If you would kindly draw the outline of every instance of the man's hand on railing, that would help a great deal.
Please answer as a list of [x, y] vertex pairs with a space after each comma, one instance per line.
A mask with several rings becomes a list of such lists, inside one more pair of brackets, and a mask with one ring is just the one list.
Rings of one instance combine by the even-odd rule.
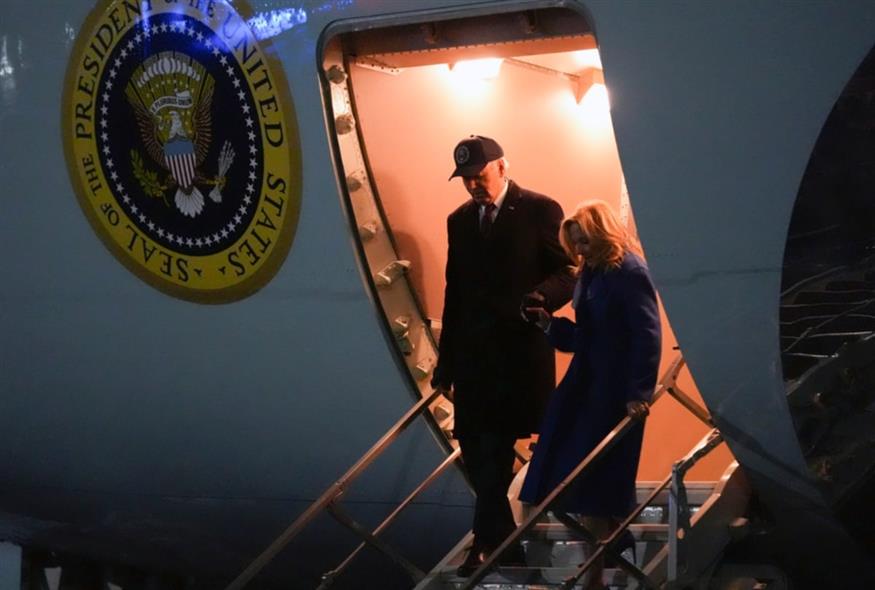
[[627, 402], [627, 412], [629, 417], [636, 420], [643, 420], [649, 413], [649, 406], [647, 402], [638, 400]]

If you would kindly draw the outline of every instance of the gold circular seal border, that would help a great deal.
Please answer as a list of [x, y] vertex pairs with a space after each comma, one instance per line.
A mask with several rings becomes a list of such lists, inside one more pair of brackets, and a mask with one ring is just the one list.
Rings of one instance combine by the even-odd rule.
[[[90, 224], [103, 243], [126, 268], [149, 285], [169, 295], [188, 301], [214, 304], [234, 302], [252, 295], [272, 279], [286, 259], [295, 235], [300, 214], [302, 189], [301, 148], [294, 105], [281, 62], [269, 52], [270, 40], [259, 40], [255, 38], [244, 14], [253, 12], [248, 6], [232, 7], [224, 0], [202, 0], [192, 7], [190, 2], [169, 4], [146, 0], [99, 0], [81, 26], [69, 58], [63, 86], [61, 131], [67, 168], [78, 201]], [[126, 225], [137, 227], [118, 205], [111, 191], [97, 153], [98, 101], [97, 92], [107, 66], [107, 59], [101, 59], [97, 75], [84, 76], [84, 61], [88, 48], [102, 26], [109, 25], [115, 33], [112, 44], [106, 51], [107, 58], [120, 38], [145, 18], [169, 13], [189, 16], [206, 25], [231, 48], [231, 53], [244, 74], [247, 88], [257, 105], [260, 93], [253, 89], [252, 75], [247, 72], [233, 46], [217, 29], [229, 14], [241, 20], [244, 35], [263, 61], [278, 108], [275, 114], [282, 127], [284, 141], [277, 147], [271, 146], [262, 133], [263, 176], [255, 201], [256, 214], [235, 242], [217, 253], [205, 256], [179, 254], [141, 235], [146, 251], [151, 246], [176, 258], [203, 264], [201, 276], [189, 265], [189, 278], [197, 277], [201, 285], [189, 286], [180, 278], [173, 279], [174, 263], [170, 261], [168, 278], [166, 256], [153, 255], [141, 262], [121, 238]], [[262, 246], [251, 236], [264, 203], [271, 166], [280, 166], [286, 187], [281, 216], [269, 250], [259, 255], [258, 261], [246, 266], [244, 276], [221, 283], [219, 267], [225, 257], [226, 274], [236, 272], [227, 267], [229, 253], [238, 252], [237, 261], [252, 260]], [[77, 101], [76, 93], [87, 95], [81, 84], [88, 88], [89, 79], [92, 83], [91, 108], [91, 138], [77, 137], [77, 123], [85, 124], [88, 120], [76, 116], [88, 112], [87, 105]], [[120, 26], [120, 19], [132, 13], [133, 6], [141, 8], [141, 17]], [[90, 188], [99, 182], [104, 190], [101, 198]], [[256, 120], [260, 127], [265, 118], [257, 112]]]

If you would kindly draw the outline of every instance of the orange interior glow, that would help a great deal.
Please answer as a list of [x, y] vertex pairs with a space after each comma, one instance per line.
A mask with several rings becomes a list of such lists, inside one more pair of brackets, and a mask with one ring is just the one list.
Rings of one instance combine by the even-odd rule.
[[499, 58], [483, 58], [485, 59], [467, 60], [460, 61], [449, 66], [453, 73], [465, 78], [480, 80], [490, 80], [495, 78], [499, 75], [503, 59]]

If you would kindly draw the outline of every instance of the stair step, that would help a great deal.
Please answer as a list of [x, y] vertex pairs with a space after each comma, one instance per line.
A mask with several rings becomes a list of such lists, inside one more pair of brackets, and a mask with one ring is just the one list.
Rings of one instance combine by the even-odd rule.
[[826, 284], [824, 288], [829, 291], [841, 291], [860, 290], [875, 291], [875, 283], [870, 281], [852, 280], [835, 280]]
[[785, 338], [781, 338], [781, 345], [783, 350], [792, 345], [791, 351], [796, 353], [803, 354], [821, 355], [830, 356], [836, 353], [845, 343], [857, 341], [871, 334], [868, 330], [863, 332], [825, 333], [810, 335], [801, 339]]
[[[544, 522], [536, 524], [530, 535], [530, 537], [552, 541], [578, 541], [580, 537], [559, 522]], [[668, 525], [663, 523], [635, 523], [630, 525], [629, 529], [636, 541], [646, 542], [651, 541], [666, 542], [668, 533]]]
[[[665, 525], [668, 520], [668, 511], [667, 506], [648, 506], [641, 512], [633, 523], [631, 527], [651, 525]], [[545, 521], [538, 524], [553, 524], [561, 527], [565, 527], [553, 516], [552, 512], [548, 512]], [[688, 502], [691, 515], [694, 514], [699, 510], [701, 503], [697, 504], [692, 501]]]
[[[547, 512], [520, 541], [525, 553], [526, 567], [497, 566], [475, 587], [484, 590], [543, 590], [559, 588], [564, 580], [573, 575], [591, 553], [589, 545], [557, 520], [552, 512]], [[669, 530], [667, 522], [670, 491], [663, 489], [628, 528], [635, 540], [634, 551], [630, 548], [623, 552], [623, 557], [641, 568], [652, 562], [665, 547]], [[473, 542], [473, 534], [469, 532], [417, 586], [416, 590], [454, 590], [463, 587], [468, 580], [455, 575]], [[696, 513], [711, 497], [718, 482], [686, 482], [687, 502], [692, 513]], [[604, 568], [603, 582], [607, 588], [618, 590], [638, 590], [639, 582], [620, 568]], [[657, 486], [658, 482], [640, 481], [636, 484], [638, 504], [644, 502]], [[516, 519], [526, 518], [526, 505]], [[579, 582], [572, 588], [580, 590], [584, 587]]]
[[[692, 506], [702, 505], [709, 498], [715, 488], [716, 482], [686, 482], [685, 485], [688, 504]], [[636, 497], [638, 504], [642, 503], [658, 484], [654, 482], [638, 482], [636, 493]], [[660, 507], [668, 505], [670, 493], [668, 489], [663, 489], [656, 497], [649, 507]]]
[[[512, 567], [500, 567], [490, 573], [475, 587], [479, 589], [499, 590], [529, 590], [557, 588], [561, 585], [562, 581], [576, 572], [576, 567], [544, 567], [534, 568]], [[626, 588], [628, 583], [628, 577], [626, 573], [618, 568], [604, 568], [602, 580], [606, 586], [618, 588]], [[443, 568], [440, 573], [442, 587], [446, 589], [454, 589], [461, 588], [468, 579], [456, 576], [457, 565]], [[573, 587], [576, 590], [583, 587], [580, 582]]]
[[797, 294], [792, 302], [796, 304], [842, 303], [840, 304], [855, 305], [862, 304], [875, 297], [875, 292], [868, 290], [859, 290], [839, 290], [817, 291], [805, 291]]
[[874, 308], [872, 304], [866, 306], [855, 310], [853, 305], [830, 303], [821, 303], [817, 304], [781, 304], [779, 312], [780, 322], [791, 322], [811, 316], [835, 316], [853, 309], [855, 313], [871, 313]]
[[804, 318], [793, 322], [781, 322], [781, 337], [798, 337], [808, 330], [815, 333], [827, 331], [838, 332], [863, 331], [875, 331], [875, 316], [855, 313], [842, 316], [816, 316]]

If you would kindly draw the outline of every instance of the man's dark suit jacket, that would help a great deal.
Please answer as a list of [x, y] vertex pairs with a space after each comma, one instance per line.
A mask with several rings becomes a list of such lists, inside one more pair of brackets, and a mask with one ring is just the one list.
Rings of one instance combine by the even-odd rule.
[[432, 384], [455, 388], [455, 435], [460, 438], [468, 434], [491, 432], [524, 437], [537, 430], [548, 397], [555, 384], [554, 352], [540, 328], [521, 319], [520, 309], [523, 296], [536, 290], [545, 297], [545, 308], [552, 312], [570, 299], [575, 279], [568, 259], [558, 241], [558, 234], [563, 215], [560, 205], [548, 197], [521, 188], [511, 181], [504, 200], [488, 236], [483, 238], [479, 229], [479, 206], [471, 199], [454, 211], [447, 220], [449, 249], [446, 271], [446, 289], [438, 363]]

